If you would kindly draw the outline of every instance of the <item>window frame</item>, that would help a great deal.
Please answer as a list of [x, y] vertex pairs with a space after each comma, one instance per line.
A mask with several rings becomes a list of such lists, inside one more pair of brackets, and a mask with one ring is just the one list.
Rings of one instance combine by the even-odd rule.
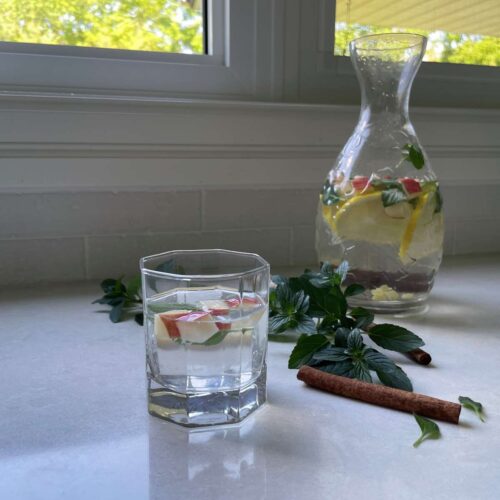
[[[308, 102], [341, 103], [351, 104], [359, 102], [359, 88], [354, 70], [349, 57], [334, 55], [335, 21], [336, 0], [320, 0], [310, 3], [303, 0], [296, 0], [295, 7], [296, 28], [300, 33], [300, 43], [298, 61], [298, 100]], [[415, 80], [411, 103], [419, 106], [464, 107], [500, 107], [500, 95], [497, 90], [500, 83], [500, 67], [444, 63], [423, 62]], [[480, 85], [481, 93], [477, 92]]]
[[[209, 31], [207, 54], [180, 54], [129, 50], [5, 42], [0, 42], [0, 90], [15, 93], [41, 93], [52, 92], [59, 93], [179, 97], [249, 99], [257, 97], [257, 91], [262, 85], [257, 85], [257, 71], [269, 70], [268, 65], [270, 59], [261, 49], [261, 45], [257, 40], [257, 23], [272, 12], [272, 2], [268, 5], [262, 0], [207, 0], [208, 27]], [[272, 36], [272, 32], [267, 32], [264, 37]]]

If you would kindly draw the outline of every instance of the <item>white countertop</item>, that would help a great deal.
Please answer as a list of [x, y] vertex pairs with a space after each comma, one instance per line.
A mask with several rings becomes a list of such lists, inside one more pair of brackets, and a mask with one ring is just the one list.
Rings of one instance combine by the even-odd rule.
[[0, 496], [1, 500], [216, 499], [410, 499], [497, 500], [500, 494], [500, 255], [449, 259], [439, 275], [426, 316], [395, 320], [422, 335], [434, 360], [430, 367], [419, 366], [397, 354], [393, 356], [410, 375], [415, 391], [451, 400], [465, 394], [485, 404], [488, 420], [484, 425], [471, 413], [463, 409], [460, 426], [441, 423], [442, 440], [425, 442], [416, 450], [411, 445], [420, 433], [413, 416], [341, 398], [309, 388], [296, 379], [296, 370], [287, 370], [287, 360], [292, 344], [269, 343], [269, 404], [238, 427], [192, 432], [149, 416], [146, 410], [145, 367], [142, 329], [132, 322], [113, 325], [89, 303], [100, 294], [94, 283], [2, 292], [0, 296]]

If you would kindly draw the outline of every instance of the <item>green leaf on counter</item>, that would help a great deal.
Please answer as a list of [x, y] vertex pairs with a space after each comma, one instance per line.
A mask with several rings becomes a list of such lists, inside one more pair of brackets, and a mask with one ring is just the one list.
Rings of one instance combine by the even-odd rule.
[[419, 147], [411, 144], [407, 144], [402, 148], [402, 152], [404, 156], [404, 159], [412, 163], [413, 166], [418, 170], [422, 169], [425, 163], [425, 159], [423, 153]]
[[421, 347], [425, 344], [422, 339], [410, 331], [402, 327], [391, 324], [378, 324], [370, 329], [369, 334], [370, 338], [378, 345], [386, 349], [403, 353], [408, 352], [417, 348]]
[[413, 445], [414, 447], [418, 447], [422, 442], [428, 439], [439, 439], [441, 436], [440, 430], [437, 424], [433, 421], [427, 418], [418, 415], [414, 413], [414, 416], [421, 430], [421, 434], [419, 438], [415, 442]]
[[288, 363], [288, 368], [299, 368], [303, 365], [308, 363], [316, 352], [328, 344], [328, 339], [322, 334], [310, 335], [303, 334], [299, 338], [290, 356]]
[[475, 401], [468, 397], [460, 396], [458, 397], [459, 401], [463, 407], [474, 412], [480, 420], [484, 423], [485, 421], [485, 416], [483, 410], [483, 405], [480, 403]]

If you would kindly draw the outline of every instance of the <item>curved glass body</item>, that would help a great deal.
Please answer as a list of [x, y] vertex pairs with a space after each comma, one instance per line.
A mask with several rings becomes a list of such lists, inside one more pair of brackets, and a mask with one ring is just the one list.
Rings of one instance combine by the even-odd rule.
[[362, 37], [350, 42], [351, 56], [361, 87], [362, 101], [359, 122], [328, 175], [320, 196], [317, 218], [316, 247], [319, 260], [337, 265], [343, 260], [347, 260], [350, 266], [349, 281], [364, 285], [366, 292], [350, 299], [351, 305], [362, 306], [378, 311], [397, 312], [422, 306], [430, 291], [442, 257], [443, 235], [442, 199], [437, 181], [429, 160], [418, 139], [409, 118], [408, 105], [411, 86], [425, 51], [426, 39], [420, 35], [408, 34], [383, 34]]

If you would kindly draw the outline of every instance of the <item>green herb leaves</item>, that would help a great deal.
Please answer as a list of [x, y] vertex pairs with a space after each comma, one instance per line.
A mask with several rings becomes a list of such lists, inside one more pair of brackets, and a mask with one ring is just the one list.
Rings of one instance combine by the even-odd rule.
[[101, 282], [101, 288], [105, 295], [91, 303], [96, 303], [111, 306], [109, 314], [110, 320], [114, 323], [122, 321], [127, 314], [134, 314], [135, 321], [141, 325], [143, 324], [142, 301], [140, 294], [140, 289], [141, 281], [139, 275], [128, 281], [126, 285], [122, 282], [123, 278], [113, 279], [107, 279]]
[[294, 292], [285, 282], [277, 286], [272, 303], [272, 310], [270, 311], [269, 326], [270, 330], [275, 333], [281, 333], [288, 329], [294, 329], [299, 333], [314, 333], [316, 330], [316, 324], [313, 318], [307, 314], [309, 309], [309, 297], [302, 291]]
[[315, 334], [317, 335], [301, 335], [295, 347], [292, 352], [288, 362], [288, 368], [294, 369], [308, 363], [311, 359], [316, 351], [317, 351], [328, 343], [327, 338], [323, 335]]
[[483, 407], [481, 403], [475, 401], [468, 397], [463, 396], [459, 396], [459, 401], [463, 407], [474, 412], [480, 420], [484, 423], [485, 421], [485, 416], [483, 411]]
[[441, 436], [440, 430], [437, 424], [431, 420], [427, 418], [414, 414], [414, 416], [421, 430], [421, 434], [419, 438], [414, 442], [413, 447], [417, 447], [424, 441], [428, 439], [439, 439]]
[[347, 262], [342, 262], [336, 267], [327, 263], [322, 265], [319, 272], [306, 271], [298, 277], [288, 278], [274, 275], [273, 280], [278, 286], [271, 292], [271, 300], [269, 325], [271, 334], [281, 333], [288, 329], [294, 329], [301, 334], [289, 360], [289, 368], [297, 368], [306, 364], [327, 372], [369, 382], [373, 382], [372, 373], [375, 373], [382, 384], [412, 392], [412, 384], [403, 370], [382, 353], [366, 345], [363, 336], [369, 334], [373, 341], [382, 347], [400, 352], [407, 352], [423, 345], [423, 341], [417, 336], [404, 328], [389, 324], [372, 326], [374, 315], [367, 310], [359, 307], [348, 312], [347, 297], [365, 292], [363, 286], [353, 283], [343, 289], [343, 284], [347, 277], [349, 268]]
[[425, 161], [423, 153], [419, 147], [411, 144], [407, 144], [402, 148], [402, 152], [404, 156], [404, 159], [412, 163], [413, 166], [418, 170], [422, 169], [425, 165]]
[[403, 353], [411, 351], [424, 345], [424, 343], [422, 339], [410, 331], [402, 327], [391, 324], [378, 324], [369, 329], [369, 334], [371, 339], [378, 345], [386, 349]]
[[335, 192], [334, 187], [327, 178], [324, 185], [321, 193], [321, 197], [323, 204], [329, 206], [338, 203], [341, 199]]

